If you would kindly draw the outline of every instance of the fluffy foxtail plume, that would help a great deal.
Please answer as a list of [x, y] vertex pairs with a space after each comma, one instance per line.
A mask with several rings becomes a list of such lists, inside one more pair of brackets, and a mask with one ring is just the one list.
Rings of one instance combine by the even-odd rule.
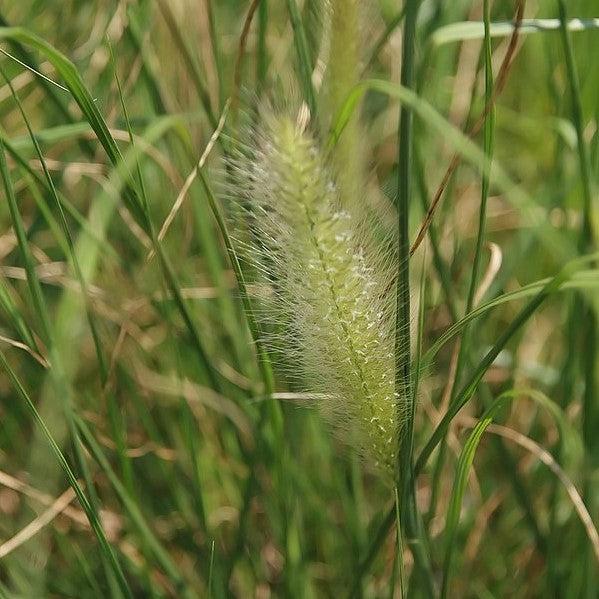
[[274, 349], [284, 352], [291, 374], [298, 375], [304, 389], [318, 399], [323, 411], [341, 438], [391, 476], [395, 465], [405, 401], [394, 389], [394, 306], [393, 275], [386, 258], [388, 254], [369, 238], [369, 227], [350, 211], [351, 207], [340, 201], [340, 196], [317, 142], [290, 118], [270, 115], [264, 117], [248, 151], [251, 155], [236, 160], [233, 166], [239, 177], [235, 195], [241, 195], [245, 222], [250, 224], [244, 252], [272, 287], [273, 304], [265, 313], [271, 329], [285, 332], [267, 340]]

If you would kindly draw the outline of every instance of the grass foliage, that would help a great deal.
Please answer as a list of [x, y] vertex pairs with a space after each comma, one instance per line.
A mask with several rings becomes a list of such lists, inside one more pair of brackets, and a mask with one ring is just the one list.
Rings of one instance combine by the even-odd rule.
[[595, 597], [599, 595], [599, 325], [598, 214], [599, 152], [599, 13], [591, 0], [459, 0], [323, 0], [23, 1], [0, 5], [0, 527], [0, 597], [289, 597], [304, 599], [327, 597]]

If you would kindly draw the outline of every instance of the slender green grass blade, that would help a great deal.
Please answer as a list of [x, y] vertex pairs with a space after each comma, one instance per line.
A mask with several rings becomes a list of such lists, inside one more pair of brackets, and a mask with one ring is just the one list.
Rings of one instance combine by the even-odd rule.
[[52, 178], [49, 172], [41, 149], [22, 104], [11, 83], [2, 70], [0, 71], [7, 83], [16, 102], [25, 123], [36, 153], [42, 167], [43, 172], [56, 211], [63, 235], [67, 242], [68, 256], [70, 260], [83, 295], [87, 319], [91, 332], [103, 386], [107, 380], [107, 365], [102, 348], [98, 329], [89, 301], [89, 294], [88, 287], [82, 272], [75, 250], [73, 238], [60, 200]]
[[441, 589], [441, 599], [447, 599], [449, 590], [449, 581], [456, 541], [456, 537], [464, 492], [466, 487], [469, 472], [473, 462], [476, 451], [483, 434], [495, 417], [507, 402], [507, 397], [499, 397], [481, 418], [468, 437], [459, 458], [451, 497], [447, 513], [445, 540], [446, 546], [443, 567], [443, 579]]
[[137, 504], [129, 494], [114, 472], [104, 454], [85, 423], [80, 417], [75, 416], [76, 424], [82, 435], [84, 441], [93, 457], [106, 475], [139, 533], [151, 549], [160, 565], [176, 586], [179, 591], [185, 591], [186, 585], [177, 567], [160, 542], [151, 530]]
[[24, 387], [5, 357], [4, 353], [0, 350], [0, 364], [7, 373], [15, 391], [19, 397], [25, 404], [31, 415], [47, 440], [51, 450], [75, 493], [79, 502], [85, 513], [92, 529], [98, 541], [103, 554], [107, 557], [120, 588], [125, 597], [133, 597], [118, 561], [108, 542], [97, 513], [93, 508], [80, 486], [65, 457], [42, 419]]

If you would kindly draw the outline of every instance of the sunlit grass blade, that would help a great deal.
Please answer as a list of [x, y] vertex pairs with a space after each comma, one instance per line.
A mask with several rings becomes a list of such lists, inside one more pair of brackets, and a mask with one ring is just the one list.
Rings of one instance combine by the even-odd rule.
[[[480, 21], [467, 21], [465, 22], [454, 23], [438, 28], [431, 36], [431, 42], [437, 46], [461, 41], [481, 39], [485, 37], [484, 23]], [[561, 24], [559, 19], [523, 19], [519, 29], [519, 35], [559, 31]], [[599, 18], [592, 18], [588, 19], [569, 19], [566, 24], [568, 32], [579, 32], [599, 29]], [[513, 22], [491, 22], [490, 27], [490, 37], [507, 37], [513, 34], [514, 28]]]

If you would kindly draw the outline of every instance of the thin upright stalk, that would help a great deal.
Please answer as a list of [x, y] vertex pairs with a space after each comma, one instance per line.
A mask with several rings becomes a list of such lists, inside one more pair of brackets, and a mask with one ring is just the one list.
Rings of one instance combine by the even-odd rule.
[[[598, 385], [596, 372], [598, 324], [594, 307], [580, 294], [575, 294], [571, 316], [571, 325], [578, 319], [585, 324], [580, 331], [581, 364], [584, 380], [582, 419], [583, 439], [590, 459], [585, 482], [585, 501], [594, 509], [589, 476], [598, 459], [599, 445], [596, 439], [596, 427], [599, 420], [596, 409], [596, 396]], [[583, 201], [582, 214], [582, 224], [578, 244], [579, 253], [583, 255], [594, 250], [594, 235], [592, 219], [592, 187], [590, 154], [584, 138], [584, 120], [582, 107], [580, 85], [571, 38], [567, 26], [567, 13], [565, 0], [558, 0], [561, 36], [565, 57], [567, 76], [572, 105], [572, 122], [576, 130], [578, 158]], [[584, 562], [584, 596], [595, 596], [597, 589], [597, 577], [592, 569], [587, 555]]]
[[[490, 181], [491, 162], [493, 153], [494, 137], [495, 113], [493, 102], [493, 87], [492, 52], [490, 30], [490, 9], [489, 0], [484, 0], [483, 7], [483, 18], [485, 35], [483, 47], [485, 86], [485, 104], [488, 108], [483, 115], [483, 149], [488, 161], [483, 170], [477, 235], [465, 311], [465, 315], [471, 312], [474, 306], [475, 295], [477, 290], [485, 236], [485, 227]], [[463, 370], [466, 365], [469, 348], [469, 326], [465, 326], [461, 338], [456, 365], [455, 375], [450, 398], [450, 405], [454, 403], [462, 376]], [[431, 503], [429, 507], [429, 515], [434, 514], [436, 509], [436, 501], [438, 497], [438, 486], [446, 455], [446, 438], [441, 443], [435, 466], [435, 473]]]
[[588, 149], [584, 139], [584, 129], [580, 87], [570, 35], [567, 29], [567, 20], [566, 5], [564, 0], [559, 0], [559, 13], [561, 25], [562, 43], [564, 48], [568, 80], [572, 102], [572, 119], [577, 135], [577, 148], [579, 156], [579, 167], [581, 179], [583, 198], [583, 221], [580, 242], [581, 253], [589, 250], [593, 242], [592, 218], [591, 214], [592, 206], [592, 191], [590, 162]]
[[304, 96], [312, 117], [316, 115], [317, 108], [315, 91], [312, 83], [311, 60], [306, 35], [298, 6], [295, 0], [287, 0], [288, 11], [294, 35], [294, 40]]
[[[397, 197], [398, 231], [397, 264], [398, 270], [396, 292], [397, 296], [396, 311], [395, 362], [395, 382], [396, 392], [400, 397], [411, 398], [410, 362], [410, 285], [409, 252], [410, 248], [409, 231], [409, 208], [411, 192], [412, 112], [410, 107], [402, 103], [400, 111], [400, 123], [398, 143], [399, 154], [398, 163]], [[402, 55], [401, 84], [408, 89], [413, 85], [415, 29], [419, 0], [407, 0]], [[404, 493], [407, 489], [406, 481], [410, 479], [406, 474], [411, 465], [414, 406], [410, 408], [405, 434], [402, 439], [398, 460], [398, 476], [402, 481], [401, 505], [405, 503]]]
[[[405, 523], [409, 544], [414, 555], [415, 562], [430, 597], [434, 594], [429, 558], [421, 538], [422, 533], [417, 512], [415, 497], [415, 481], [412, 475], [413, 432], [415, 407], [411, 390], [410, 321], [410, 267], [409, 211], [411, 195], [411, 181], [413, 116], [411, 108], [403, 103], [400, 110], [400, 123], [398, 139], [398, 164], [397, 197], [398, 228], [396, 306], [395, 371], [395, 387], [397, 396], [411, 402], [403, 435], [400, 441], [400, 450], [398, 454], [398, 472], [400, 504], [400, 520]], [[413, 89], [414, 82], [416, 21], [421, 0], [406, 0], [405, 11], [404, 35], [402, 51], [401, 85], [407, 89]]]

